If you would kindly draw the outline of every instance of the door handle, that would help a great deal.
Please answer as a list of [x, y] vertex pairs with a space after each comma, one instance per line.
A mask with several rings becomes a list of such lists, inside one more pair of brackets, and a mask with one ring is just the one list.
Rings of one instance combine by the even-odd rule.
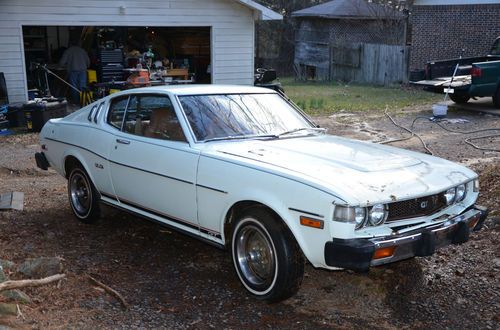
[[129, 145], [130, 145], [131, 142], [127, 140], [120, 139], [116, 139], [116, 142], [120, 144]]

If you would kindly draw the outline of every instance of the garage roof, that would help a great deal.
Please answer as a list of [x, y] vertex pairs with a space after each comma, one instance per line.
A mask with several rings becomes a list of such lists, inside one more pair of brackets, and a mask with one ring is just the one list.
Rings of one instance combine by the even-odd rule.
[[259, 4], [254, 1], [248, 0], [235, 0], [238, 2], [256, 11], [259, 15], [259, 19], [266, 20], [282, 20], [283, 16], [262, 5]]

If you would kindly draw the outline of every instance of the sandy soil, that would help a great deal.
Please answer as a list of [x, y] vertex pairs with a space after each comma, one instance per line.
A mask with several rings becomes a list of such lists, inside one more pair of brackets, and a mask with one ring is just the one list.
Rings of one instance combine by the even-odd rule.
[[[500, 178], [499, 153], [476, 150], [463, 142], [465, 136], [444, 131], [424, 118], [415, 122], [414, 129], [436, 155], [468, 165], [480, 173], [482, 194], [479, 203], [489, 206], [493, 211], [483, 231], [474, 234], [469, 242], [459, 246], [450, 246], [427, 258], [418, 258], [371, 270], [367, 275], [343, 271], [333, 272], [315, 269], [308, 265], [303, 286], [296, 296], [282, 303], [271, 305], [257, 301], [247, 295], [236, 277], [228, 253], [114, 209], [104, 208], [103, 220], [91, 226], [81, 224], [74, 219], [68, 205], [65, 180], [52, 171], [44, 172], [35, 168], [33, 154], [38, 149], [36, 133], [0, 138], [0, 191], [21, 191], [25, 193], [25, 210], [0, 212], [0, 258], [20, 263], [27, 258], [46, 256], [62, 256], [68, 278], [58, 288], [54, 285], [26, 290], [34, 302], [20, 307], [24, 316], [0, 319], [0, 324], [15, 328], [243, 328], [379, 328], [456, 329], [460, 328], [495, 329], [499, 328], [500, 292], [499, 270], [500, 266]], [[378, 141], [409, 136], [392, 124], [389, 119], [376, 113], [356, 114], [342, 113], [332, 117], [316, 118], [321, 125], [329, 128], [331, 133], [360, 139]], [[449, 118], [468, 120], [443, 124], [448, 127], [466, 131], [488, 128], [500, 128], [500, 117], [452, 113]], [[123, 311], [118, 301], [93, 285], [86, 279], [90, 274], [120, 292], [130, 305], [129, 311]], [[397, 114], [393, 119], [407, 126], [418, 116], [430, 116], [429, 109], [421, 108]], [[393, 145], [423, 152], [421, 144], [416, 137]], [[489, 148], [500, 148], [500, 138], [475, 142]]]

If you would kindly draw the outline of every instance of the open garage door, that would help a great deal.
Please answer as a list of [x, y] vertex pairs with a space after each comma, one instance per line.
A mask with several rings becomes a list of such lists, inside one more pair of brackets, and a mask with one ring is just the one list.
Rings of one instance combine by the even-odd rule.
[[70, 98], [72, 89], [51, 75], [46, 76], [46, 71], [36, 64], [41, 64], [65, 80], [69, 80], [71, 68], [59, 62], [68, 48], [77, 45], [84, 49], [90, 60], [89, 71], [86, 75], [87, 86], [95, 95], [104, 96], [117, 90], [163, 84], [212, 83], [211, 66], [212, 59], [211, 48], [211, 27], [121, 27], [89, 26], [83, 27], [61, 26], [23, 26], [24, 51], [28, 86], [30, 97], [38, 89], [43, 95], [49, 91], [52, 96]]

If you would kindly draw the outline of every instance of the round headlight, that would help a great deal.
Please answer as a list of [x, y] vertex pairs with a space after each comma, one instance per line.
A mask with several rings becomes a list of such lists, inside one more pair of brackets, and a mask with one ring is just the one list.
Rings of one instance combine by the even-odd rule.
[[360, 229], [364, 224], [366, 216], [366, 209], [361, 207], [356, 207], [355, 210], [355, 215], [356, 229]]
[[387, 213], [385, 205], [381, 204], [375, 204], [371, 209], [369, 213], [369, 221], [372, 226], [376, 226], [382, 224], [386, 219]]
[[449, 188], [444, 194], [445, 200], [446, 198], [446, 203], [447, 205], [451, 205], [455, 200], [456, 194], [456, 189], [454, 188]]
[[457, 186], [456, 191], [456, 202], [460, 202], [464, 200], [466, 195], [466, 188], [465, 184], [460, 184], [462, 185]]

